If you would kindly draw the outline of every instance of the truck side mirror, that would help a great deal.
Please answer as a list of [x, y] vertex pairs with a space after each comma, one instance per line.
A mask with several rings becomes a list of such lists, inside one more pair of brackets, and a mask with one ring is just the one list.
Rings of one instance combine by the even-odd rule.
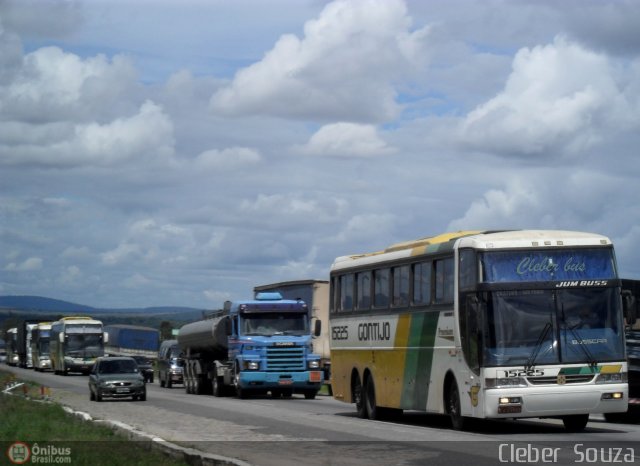
[[626, 320], [627, 325], [632, 326], [636, 323], [637, 318], [636, 301], [635, 297], [630, 290], [622, 290], [622, 299], [624, 316]]
[[103, 335], [103, 343], [108, 343], [109, 339], [109, 334], [106, 332], [104, 332]]
[[224, 327], [226, 336], [228, 336], [232, 335], [232, 322], [230, 318], [229, 317], [225, 317]]
[[64, 343], [65, 339], [65, 334], [63, 333], [59, 333], [58, 335], [58, 339], [60, 343]]
[[317, 319], [319, 320], [315, 320], [314, 325], [314, 336], [318, 337], [321, 334], [322, 324], [321, 320]]

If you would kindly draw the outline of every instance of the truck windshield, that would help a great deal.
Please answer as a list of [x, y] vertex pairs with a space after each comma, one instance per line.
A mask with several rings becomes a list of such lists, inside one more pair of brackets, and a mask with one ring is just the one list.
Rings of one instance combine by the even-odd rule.
[[483, 359], [486, 366], [500, 366], [525, 364], [584, 363], [621, 360], [626, 356], [621, 334], [624, 330], [619, 311], [619, 288], [593, 288], [572, 288], [562, 289], [494, 291], [487, 293]]
[[242, 331], [245, 336], [258, 335], [270, 336], [277, 335], [305, 335], [309, 333], [306, 313], [249, 313], [242, 316]]

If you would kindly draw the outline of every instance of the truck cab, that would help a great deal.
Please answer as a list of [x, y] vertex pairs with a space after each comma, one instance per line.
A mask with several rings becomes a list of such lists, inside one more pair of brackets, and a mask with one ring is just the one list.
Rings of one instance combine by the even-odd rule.
[[231, 322], [229, 341], [229, 360], [234, 363], [233, 381], [238, 397], [242, 398], [249, 393], [270, 391], [273, 397], [288, 397], [295, 393], [301, 393], [310, 400], [315, 397], [323, 382], [323, 374], [320, 368], [320, 356], [312, 351], [312, 333], [320, 334], [319, 320], [313, 332], [311, 331], [309, 309], [302, 300], [284, 300], [279, 293], [257, 293], [255, 300], [230, 302], [225, 303], [225, 311], [228, 311]]

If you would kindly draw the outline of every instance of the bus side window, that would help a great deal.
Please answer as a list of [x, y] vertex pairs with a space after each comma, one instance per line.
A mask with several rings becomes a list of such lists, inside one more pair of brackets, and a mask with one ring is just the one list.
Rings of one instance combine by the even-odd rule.
[[432, 262], [422, 262], [413, 264], [413, 305], [428, 305], [431, 301], [431, 280]]
[[390, 286], [390, 268], [385, 268], [383, 269], [378, 269], [374, 270], [374, 307], [379, 308], [384, 308], [389, 306]]
[[471, 249], [462, 249], [459, 254], [459, 290], [464, 291], [471, 290], [475, 286], [477, 279], [477, 266], [475, 252]]
[[393, 280], [393, 291], [392, 302], [393, 306], [407, 306], [409, 303], [409, 287], [410, 267], [407, 265], [405, 266], [394, 267], [392, 270]]
[[438, 260], [435, 262], [436, 268], [436, 285], [435, 302], [438, 304], [444, 304], [453, 303], [454, 275], [453, 258], [448, 258], [446, 259]]
[[357, 299], [356, 304], [356, 308], [360, 310], [369, 309], [371, 305], [371, 271], [364, 271], [356, 274], [356, 293]]
[[479, 375], [479, 362], [480, 356], [478, 352], [479, 346], [478, 334], [479, 328], [478, 315], [480, 311], [480, 306], [477, 298], [473, 293], [468, 293], [464, 302], [464, 310], [460, 314], [460, 326], [461, 344], [466, 362], [471, 370], [475, 373]]
[[349, 311], [353, 310], [353, 302], [354, 274], [346, 274], [341, 276], [340, 277], [340, 311]]

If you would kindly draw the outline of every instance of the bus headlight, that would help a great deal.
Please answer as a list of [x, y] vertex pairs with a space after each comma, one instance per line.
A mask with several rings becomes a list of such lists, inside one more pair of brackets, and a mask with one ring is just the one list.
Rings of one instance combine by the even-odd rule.
[[627, 372], [620, 372], [618, 373], [603, 373], [599, 374], [596, 380], [596, 384], [620, 383], [627, 383]]
[[308, 361], [308, 368], [311, 369], [317, 369], [320, 367], [320, 363], [319, 360], [312, 360]]
[[512, 377], [508, 378], [485, 378], [485, 387], [488, 389], [506, 388], [523, 387], [527, 387], [527, 384], [524, 378], [520, 377]]

